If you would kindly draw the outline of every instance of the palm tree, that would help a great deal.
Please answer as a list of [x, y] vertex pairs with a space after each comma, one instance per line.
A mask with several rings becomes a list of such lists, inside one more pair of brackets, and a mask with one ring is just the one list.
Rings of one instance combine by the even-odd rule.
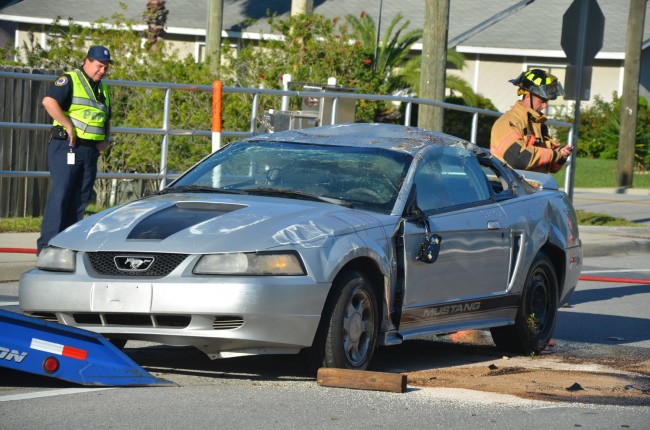
[[[479, 102], [478, 96], [473, 90], [468, 82], [458, 76], [447, 73], [446, 78], [446, 86], [452, 93], [457, 92], [465, 101], [466, 105], [477, 107]], [[421, 56], [419, 55], [407, 61], [402, 72], [402, 77], [415, 94], [419, 94], [421, 66]], [[453, 65], [459, 70], [463, 69], [465, 65], [465, 56], [454, 49], [449, 49], [447, 55], [447, 61]]]
[[[413, 45], [422, 38], [423, 33], [421, 29], [406, 31], [410, 21], [400, 22], [404, 17], [399, 13], [392, 19], [377, 50], [377, 30], [373, 19], [362, 11], [359, 17], [348, 15], [346, 20], [352, 29], [352, 33], [355, 39], [370, 57], [374, 59], [377, 72], [387, 82], [390, 93], [409, 88], [412, 93], [419, 94], [421, 62], [420, 54], [406, 61]], [[446, 79], [446, 85], [449, 90], [459, 93], [469, 106], [477, 106], [478, 98], [468, 83], [458, 76], [447, 74]], [[452, 48], [448, 53], [448, 61], [458, 69], [463, 69], [466, 56]]]
[[148, 25], [147, 34], [147, 43], [151, 48], [155, 48], [159, 38], [164, 37], [168, 11], [165, 6], [166, 0], [148, 0], [146, 10], [144, 17]]
[[373, 19], [362, 11], [359, 17], [352, 15], [346, 15], [346, 21], [352, 29], [351, 33], [364, 52], [373, 60], [374, 69], [388, 84], [389, 90], [397, 90], [400, 82], [398, 68], [403, 65], [413, 45], [422, 38], [423, 31], [419, 29], [406, 31], [410, 21], [401, 22], [404, 16], [398, 13], [392, 20], [385, 32], [382, 40], [377, 48], [377, 30]]

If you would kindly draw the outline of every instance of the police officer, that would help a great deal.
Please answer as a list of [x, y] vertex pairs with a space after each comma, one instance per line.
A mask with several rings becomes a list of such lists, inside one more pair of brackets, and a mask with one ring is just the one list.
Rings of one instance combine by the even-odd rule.
[[547, 106], [549, 100], [554, 100], [560, 95], [564, 95], [563, 87], [556, 77], [540, 69], [534, 69], [523, 73], [516, 78], [509, 81], [518, 87], [517, 94], [523, 97], [497, 120], [491, 129], [491, 153], [511, 166], [517, 169], [537, 171], [546, 173], [559, 171], [565, 163], [572, 150], [569, 146], [560, 147], [557, 141], [551, 139], [546, 124], [547, 118], [543, 113]]
[[37, 249], [39, 253], [55, 235], [83, 218], [85, 209], [89, 203], [97, 172], [97, 162], [100, 154], [108, 147], [110, 139], [110, 101], [106, 84], [101, 80], [113, 63], [108, 49], [102, 46], [91, 46], [81, 67], [65, 73], [56, 80], [43, 99], [42, 103], [48, 113], [54, 119], [48, 150], [48, 166], [50, 171], [51, 185], [46, 204], [41, 229], [41, 234], [37, 242]]

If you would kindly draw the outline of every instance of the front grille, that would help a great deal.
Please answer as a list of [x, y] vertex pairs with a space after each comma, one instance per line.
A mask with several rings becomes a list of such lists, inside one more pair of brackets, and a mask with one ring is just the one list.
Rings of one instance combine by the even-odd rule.
[[104, 314], [82, 313], [77, 313], [72, 315], [76, 323], [82, 325], [120, 326], [145, 327], [162, 327], [185, 328], [190, 325], [191, 316], [183, 315], [169, 315], [127, 314]]
[[[162, 277], [166, 276], [170, 273], [181, 263], [187, 258], [188, 254], [141, 253], [121, 252], [89, 252], [87, 254], [93, 268], [98, 274], [114, 276], [141, 277]], [[126, 257], [131, 257], [142, 258], [153, 257], [155, 261], [145, 270], [140, 271], [134, 270], [119, 270], [115, 261], [116, 257]]]

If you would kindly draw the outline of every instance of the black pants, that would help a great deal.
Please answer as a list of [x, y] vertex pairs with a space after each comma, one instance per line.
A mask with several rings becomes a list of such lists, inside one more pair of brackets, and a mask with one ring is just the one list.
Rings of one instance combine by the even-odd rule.
[[99, 156], [99, 151], [93, 146], [78, 146], [74, 149], [75, 155], [75, 165], [66, 164], [69, 151], [69, 142], [65, 139], [52, 138], [48, 146], [48, 166], [50, 171], [51, 185], [46, 204], [41, 229], [41, 235], [37, 242], [37, 251], [41, 251], [55, 235], [83, 218], [85, 210], [90, 200], [97, 172], [97, 163]]

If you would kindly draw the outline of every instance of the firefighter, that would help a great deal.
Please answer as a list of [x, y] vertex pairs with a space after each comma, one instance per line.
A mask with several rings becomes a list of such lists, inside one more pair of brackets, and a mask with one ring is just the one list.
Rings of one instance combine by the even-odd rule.
[[556, 140], [550, 138], [546, 124], [547, 118], [543, 113], [549, 100], [554, 100], [560, 95], [564, 95], [563, 87], [556, 77], [538, 68], [522, 73], [516, 78], [509, 81], [518, 87], [517, 94], [522, 97], [508, 111], [498, 118], [491, 130], [491, 153], [498, 158], [506, 162], [513, 168], [547, 173], [559, 171], [571, 153], [572, 148], [568, 146], [561, 147]]
[[41, 251], [55, 235], [83, 218], [85, 209], [89, 203], [97, 172], [97, 164], [100, 153], [108, 147], [110, 140], [110, 101], [106, 84], [101, 80], [113, 63], [108, 49], [102, 46], [93, 46], [89, 50], [81, 67], [65, 73], [56, 80], [41, 102], [54, 121], [48, 146], [48, 166], [50, 171], [51, 185], [48, 195], [41, 227], [41, 234], [37, 242], [37, 253]]

